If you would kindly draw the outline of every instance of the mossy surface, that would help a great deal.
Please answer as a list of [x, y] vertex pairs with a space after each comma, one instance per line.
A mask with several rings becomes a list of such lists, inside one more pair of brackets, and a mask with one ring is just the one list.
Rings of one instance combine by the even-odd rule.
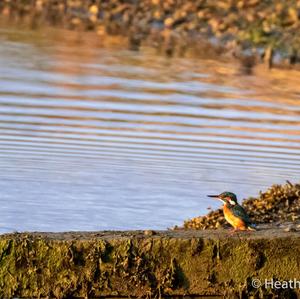
[[0, 239], [0, 298], [27, 297], [45, 297], [58, 298], [75, 297], [92, 298], [103, 296], [130, 297], [156, 297], [186, 295], [225, 295], [236, 296], [240, 294], [253, 295], [258, 297], [275, 291], [268, 289], [252, 289], [251, 278], [287, 280], [300, 277], [300, 234], [296, 232], [285, 232], [273, 229], [266, 229], [252, 234], [247, 233], [230, 236], [226, 230], [210, 231], [175, 231], [157, 232], [152, 237], [139, 232], [62, 233], [58, 234], [42, 233], [2, 235]]

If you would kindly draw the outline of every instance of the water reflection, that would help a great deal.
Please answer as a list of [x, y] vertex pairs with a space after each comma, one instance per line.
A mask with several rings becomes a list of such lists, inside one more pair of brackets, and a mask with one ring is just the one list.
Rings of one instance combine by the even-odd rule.
[[225, 62], [187, 58], [167, 58], [156, 55], [152, 49], [144, 49], [140, 52], [128, 51], [112, 42], [104, 44], [96, 35], [49, 29], [34, 32], [13, 28], [1, 28], [0, 33], [0, 152], [1, 232], [12, 229], [55, 231], [74, 230], [166, 228], [181, 223], [184, 219], [206, 213], [207, 206], [217, 207], [217, 203], [206, 198], [206, 194], [230, 189], [242, 197], [252, 195], [274, 183], [282, 183], [287, 179], [295, 182], [300, 175], [299, 140], [300, 134], [299, 75], [295, 72], [255, 70], [252, 76], [241, 75], [239, 67]]

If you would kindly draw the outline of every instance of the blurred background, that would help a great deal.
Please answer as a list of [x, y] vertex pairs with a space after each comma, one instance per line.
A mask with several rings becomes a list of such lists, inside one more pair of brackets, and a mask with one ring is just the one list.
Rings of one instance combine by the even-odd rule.
[[219, 193], [225, 190], [235, 192], [240, 199], [255, 195], [273, 184], [298, 181], [300, 174], [300, 104], [300, 76], [296, 70], [269, 70], [260, 65], [250, 72], [243, 71], [240, 63], [211, 57], [184, 57], [163, 55], [148, 45], [138, 50], [128, 48], [114, 37], [104, 41], [94, 33], [47, 27], [35, 29], [2, 24], [0, 28], [0, 182], [0, 232], [14, 231], [40, 231], [162, 229], [182, 224], [185, 219], [208, 213], [209, 208], [219, 208], [219, 203], [206, 197], [209, 193]]

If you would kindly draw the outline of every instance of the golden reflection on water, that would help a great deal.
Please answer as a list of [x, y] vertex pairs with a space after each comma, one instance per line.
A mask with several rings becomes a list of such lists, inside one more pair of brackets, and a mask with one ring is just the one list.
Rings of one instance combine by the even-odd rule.
[[236, 192], [240, 197], [255, 195], [260, 189], [286, 180], [297, 181], [300, 173], [299, 143], [300, 137], [300, 74], [293, 70], [267, 70], [262, 66], [255, 67], [251, 76], [243, 74], [238, 63], [208, 59], [186, 58], [167, 58], [156, 54], [155, 49], [143, 47], [137, 52], [127, 50], [126, 40], [119, 37], [102, 38], [93, 33], [85, 33], [46, 28], [34, 31], [2, 26], [0, 34], [0, 164], [2, 168], [0, 188], [4, 203], [1, 216], [2, 223], [20, 230], [71, 230], [163, 228], [181, 223], [184, 219], [205, 213], [207, 206], [214, 205], [204, 195], [214, 192], [228, 190]]

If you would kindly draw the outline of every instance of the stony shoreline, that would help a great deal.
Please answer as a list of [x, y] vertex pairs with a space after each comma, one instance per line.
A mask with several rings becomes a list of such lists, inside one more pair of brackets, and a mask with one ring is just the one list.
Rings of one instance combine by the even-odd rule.
[[270, 226], [262, 225], [259, 231], [252, 233], [245, 232], [232, 235], [225, 229], [200, 231], [191, 230], [179, 231], [123, 231], [51, 233], [20, 233], [1, 235], [0, 240], [0, 298], [22, 297], [27, 298], [39, 297], [58, 298], [97, 298], [105, 296], [116, 297], [145, 297], [162, 298], [166, 296], [224, 296], [228, 298], [263, 298], [268, 295], [280, 298], [294, 298], [299, 290], [290, 289], [255, 288], [250, 284], [254, 278], [264, 281], [264, 279], [275, 279], [282, 281], [300, 277], [299, 263], [300, 251], [300, 233]]
[[300, 1], [288, 0], [259, 1], [255, 0], [224, 0], [214, 1], [200, 0], [178, 1], [170, 0], [166, 1], [152, 0], [135, 1], [131, 0], [124, 1], [76, 0], [57, 1], [49, 0], [35, 0], [11, 1], [5, 0], [0, 2], [0, 16], [8, 20], [18, 22], [24, 22], [35, 28], [46, 24], [74, 30], [95, 31], [101, 39], [106, 35], [118, 35], [127, 36], [129, 47], [136, 50], [142, 45], [150, 45], [158, 48], [167, 55], [186, 55], [192, 51], [196, 55], [227, 55], [238, 58], [244, 66], [251, 67], [262, 60], [270, 67], [280, 58], [280, 66], [291, 66], [299, 63], [298, 51], [300, 44]]

